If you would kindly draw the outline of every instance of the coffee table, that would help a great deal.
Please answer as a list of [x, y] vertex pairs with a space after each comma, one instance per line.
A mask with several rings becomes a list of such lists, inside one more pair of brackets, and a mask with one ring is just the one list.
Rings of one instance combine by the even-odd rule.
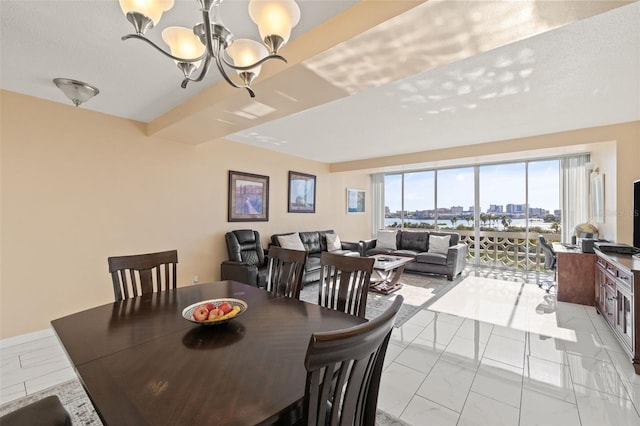
[[399, 281], [403, 272], [405, 265], [414, 260], [408, 257], [384, 255], [379, 254], [372, 256], [375, 260], [373, 269], [376, 276], [372, 276], [371, 283], [369, 289], [371, 291], [387, 295], [400, 289], [402, 285]]

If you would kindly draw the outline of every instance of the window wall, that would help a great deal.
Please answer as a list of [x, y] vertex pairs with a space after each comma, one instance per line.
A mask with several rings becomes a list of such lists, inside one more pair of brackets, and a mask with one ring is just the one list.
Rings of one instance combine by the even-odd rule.
[[468, 244], [470, 260], [478, 264], [524, 269], [529, 269], [540, 261], [532, 258], [532, 251], [537, 250], [537, 236], [542, 233], [551, 241], [560, 241], [559, 229], [561, 221], [560, 194], [560, 158], [492, 164], [468, 167], [428, 170], [385, 175], [384, 194], [385, 228], [455, 230], [460, 233], [462, 241]]

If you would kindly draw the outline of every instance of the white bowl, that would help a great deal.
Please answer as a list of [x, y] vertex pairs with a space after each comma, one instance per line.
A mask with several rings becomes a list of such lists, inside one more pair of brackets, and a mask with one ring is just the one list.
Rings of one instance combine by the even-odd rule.
[[[248, 307], [248, 304], [243, 300], [232, 298], [222, 298], [218, 299], [214, 299], [204, 300], [190, 305], [183, 309], [182, 314], [183, 318], [193, 323], [203, 325], [214, 325], [226, 323], [244, 313]], [[217, 305], [219, 305], [225, 301], [233, 306], [240, 306], [240, 310], [234, 317], [213, 320], [201, 321], [196, 321], [193, 316], [193, 313], [197, 307], [211, 303]]]

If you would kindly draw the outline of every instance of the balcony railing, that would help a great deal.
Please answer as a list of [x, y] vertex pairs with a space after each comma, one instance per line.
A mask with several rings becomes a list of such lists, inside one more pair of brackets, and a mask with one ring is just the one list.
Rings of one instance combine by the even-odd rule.
[[527, 233], [521, 232], [480, 231], [480, 240], [476, 242], [473, 230], [454, 230], [461, 236], [461, 242], [466, 243], [468, 247], [467, 256], [468, 263], [474, 261], [476, 250], [479, 250], [479, 265], [533, 271], [544, 271], [544, 254], [539, 246], [538, 235], [543, 235], [546, 240], [551, 243], [560, 241], [560, 233], [544, 233], [530, 232], [527, 239]]

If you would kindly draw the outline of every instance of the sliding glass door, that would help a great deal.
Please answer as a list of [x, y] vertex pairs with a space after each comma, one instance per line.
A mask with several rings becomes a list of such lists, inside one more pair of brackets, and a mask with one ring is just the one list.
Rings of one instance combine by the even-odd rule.
[[558, 241], [561, 215], [560, 204], [560, 159], [545, 160], [483, 165], [479, 166], [409, 172], [386, 175], [384, 179], [384, 200], [385, 228], [456, 230], [468, 247], [468, 261], [476, 264], [509, 269], [528, 270], [540, 267], [540, 255], [537, 249], [537, 235], [542, 234], [550, 241]]

